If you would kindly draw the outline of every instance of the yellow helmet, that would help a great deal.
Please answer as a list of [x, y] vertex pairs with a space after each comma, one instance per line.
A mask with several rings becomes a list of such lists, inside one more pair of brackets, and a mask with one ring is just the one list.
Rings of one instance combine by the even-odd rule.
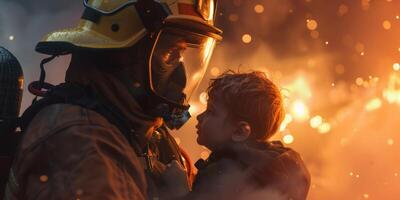
[[77, 27], [68, 29], [59, 30], [48, 34], [37, 44], [36, 49], [38, 52], [51, 55], [62, 55], [71, 53], [76, 48], [101, 49], [111, 49], [124, 48], [132, 46], [146, 35], [155, 32], [167, 23], [173, 23], [186, 29], [190, 29], [213, 37], [218, 40], [222, 39], [221, 34], [223, 32], [214, 26], [214, 19], [216, 11], [216, 0], [83, 0], [85, 9]]
[[150, 94], [157, 99], [157, 113], [165, 119], [173, 122], [170, 127], [179, 127], [188, 119], [189, 115], [187, 111], [189, 107], [188, 101], [204, 76], [216, 43], [222, 39], [222, 31], [214, 26], [214, 19], [216, 11], [216, 0], [83, 0], [85, 9], [79, 24], [76, 28], [62, 30], [50, 33], [35, 47], [38, 52], [55, 56], [67, 54], [80, 49], [117, 49], [130, 47], [146, 36], [152, 40], [151, 52], [147, 52], [148, 76], [148, 85]]

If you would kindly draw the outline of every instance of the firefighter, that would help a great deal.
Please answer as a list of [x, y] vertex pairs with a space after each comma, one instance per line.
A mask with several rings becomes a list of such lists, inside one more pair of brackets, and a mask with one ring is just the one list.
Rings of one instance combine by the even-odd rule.
[[[180, 197], [164, 187], [165, 182], [163, 174], [167, 164], [173, 162], [183, 164], [189, 172], [191, 167], [182, 156], [182, 152], [167, 130], [180, 128], [190, 117], [188, 101], [205, 73], [216, 43], [222, 39], [220, 30], [214, 26], [216, 2], [212, 0], [83, 0], [84, 11], [77, 27], [53, 32], [45, 36], [36, 46], [36, 51], [51, 56], [41, 62], [41, 75], [39, 81], [30, 84], [29, 91], [44, 98], [37, 98], [23, 115], [21, 125], [23, 135], [10, 174], [6, 189], [5, 199], [157, 199]], [[71, 61], [65, 77], [65, 82], [57, 86], [53, 86], [45, 82], [44, 64], [57, 57], [71, 54]]]

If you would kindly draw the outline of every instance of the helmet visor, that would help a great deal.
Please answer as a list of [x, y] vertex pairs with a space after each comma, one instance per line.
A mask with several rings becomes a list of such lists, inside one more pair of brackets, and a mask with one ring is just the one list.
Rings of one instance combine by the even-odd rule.
[[171, 29], [164, 29], [160, 32], [154, 45], [150, 59], [150, 81], [152, 90], [159, 96], [173, 103], [183, 105], [187, 105], [190, 98], [202, 79], [206, 71], [216, 43], [216, 39], [200, 34], [181, 30]]

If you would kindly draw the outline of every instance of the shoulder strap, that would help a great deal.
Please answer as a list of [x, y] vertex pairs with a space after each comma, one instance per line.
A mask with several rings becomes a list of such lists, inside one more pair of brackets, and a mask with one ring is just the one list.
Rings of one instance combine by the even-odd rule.
[[84, 88], [80, 86], [67, 83], [64, 83], [59, 85], [47, 92], [45, 97], [41, 99], [36, 101], [25, 111], [20, 119], [20, 123], [19, 124], [22, 131], [25, 131], [28, 126], [31, 122], [37, 113], [38, 113], [45, 107], [55, 104], [65, 104], [76, 105], [81, 106], [87, 109], [92, 110], [98, 113], [108, 120], [111, 124], [115, 125], [126, 138], [134, 149], [137, 154], [141, 156], [141, 149], [135, 137], [134, 131], [134, 125], [130, 125], [124, 118], [119, 110], [110, 104], [106, 103], [103, 99]]

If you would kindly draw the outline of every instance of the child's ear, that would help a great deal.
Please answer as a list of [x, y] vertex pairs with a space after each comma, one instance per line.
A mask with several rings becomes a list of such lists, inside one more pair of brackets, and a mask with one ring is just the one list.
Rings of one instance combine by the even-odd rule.
[[241, 121], [237, 123], [237, 127], [232, 136], [231, 135], [231, 139], [235, 142], [241, 142], [247, 140], [251, 133], [251, 127], [248, 122], [242, 121]]

